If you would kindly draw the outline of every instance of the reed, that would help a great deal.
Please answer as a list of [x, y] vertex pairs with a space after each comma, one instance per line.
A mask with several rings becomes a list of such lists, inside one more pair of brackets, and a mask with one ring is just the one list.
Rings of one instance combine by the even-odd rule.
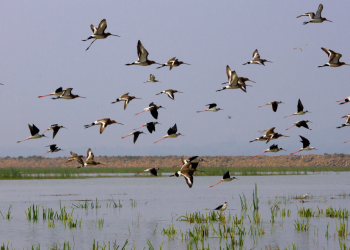
[[308, 231], [309, 229], [309, 220], [308, 218], [305, 224], [304, 220], [301, 222], [299, 222], [298, 218], [297, 220], [293, 220], [295, 221], [294, 225], [296, 230], [299, 231]]
[[344, 220], [343, 223], [340, 219], [339, 224], [340, 222], [339, 229], [337, 223], [336, 224], [336, 230], [338, 234], [339, 237], [341, 238], [345, 238], [348, 234], [348, 226], [347, 222], [346, 225]]
[[239, 195], [241, 204], [241, 209], [242, 211], [246, 211], [248, 207], [246, 197], [244, 194], [245, 193], [242, 193], [242, 197], [240, 196]]
[[328, 208], [326, 208], [326, 217], [330, 217], [333, 218], [335, 217], [343, 219], [348, 219], [349, 211], [345, 208], [343, 209], [339, 208], [338, 210], [333, 208], [331, 206]]
[[34, 203], [32, 207], [31, 205], [28, 209], [28, 212], [25, 211], [27, 220], [29, 220], [38, 221], [39, 215], [39, 207], [37, 204], [35, 207]]
[[135, 200], [131, 199], [130, 198], [130, 203], [132, 208], [136, 207], [137, 206], [137, 202]]
[[174, 236], [177, 234], [178, 230], [177, 228], [175, 231], [174, 226], [172, 223], [170, 226], [170, 223], [168, 228], [162, 228], [164, 229], [160, 232], [164, 235], [166, 235], [169, 237], [167, 238], [174, 239]]
[[253, 189], [253, 205], [254, 211], [258, 210], [259, 208], [259, 198], [257, 196], [257, 183], [255, 183], [255, 192]]

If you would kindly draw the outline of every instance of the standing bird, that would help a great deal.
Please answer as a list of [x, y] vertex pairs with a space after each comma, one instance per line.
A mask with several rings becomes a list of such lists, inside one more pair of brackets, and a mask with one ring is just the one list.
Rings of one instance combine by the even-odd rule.
[[219, 108], [216, 108], [217, 104], [216, 103], [212, 103], [205, 106], [209, 106], [209, 108], [205, 110], [200, 111], [196, 111], [198, 112], [196, 113], [209, 111], [216, 112], [224, 109]]
[[345, 62], [341, 62], [339, 61], [342, 56], [342, 54], [334, 52], [333, 50], [330, 50], [326, 48], [321, 47], [322, 50], [326, 52], [329, 58], [329, 59], [328, 63], [327, 63], [322, 66], [317, 66], [320, 67], [324, 67], [328, 66], [333, 67], [339, 67], [343, 65], [347, 65], [350, 66], [350, 64], [346, 64]]
[[39, 130], [40, 131], [33, 123], [32, 127], [29, 123], [28, 126], [31, 134], [31, 136], [24, 140], [18, 141], [16, 142], [18, 143], [31, 139], [38, 139], [43, 137], [47, 137], [43, 134], [39, 134]]
[[141, 127], [134, 129], [132, 130], [135, 130], [139, 129], [143, 127], [147, 127], [148, 130], [151, 134], [154, 130], [155, 133], [155, 125], [157, 124], [161, 124], [157, 122], [148, 122], [150, 123], [146, 123], [141, 126]]
[[143, 83], [152, 82], [159, 82], [162, 83], [160, 81], [156, 80], [154, 75], [152, 74], [150, 74], [150, 79]]
[[292, 50], [299, 49], [301, 51], [304, 49], [302, 48], [308, 44], [304, 44], [301, 48], [297, 48], [297, 47]]
[[341, 128], [345, 126], [350, 126], [350, 114], [344, 116], [341, 118], [346, 118], [346, 120], [345, 124], [342, 124], [342, 125], [336, 128]]
[[85, 129], [95, 125], [100, 125], [100, 134], [102, 134], [104, 130], [107, 126], [115, 123], [117, 124], [124, 125], [121, 123], [119, 123], [114, 120], [112, 120], [109, 118], [103, 118], [105, 119], [101, 119], [94, 122], [89, 125], [84, 125]]
[[[99, 162], [96, 162], [94, 159], [94, 155], [91, 150], [91, 148], [89, 148], [87, 152], [87, 158], [85, 162], [83, 164], [83, 162], [80, 157], [77, 159], [80, 164], [82, 165], [77, 168], [83, 168], [89, 166], [103, 165], [105, 165]], [[80, 158], [80, 162], [79, 160]]]
[[109, 36], [114, 36], [121, 37], [117, 35], [114, 35], [108, 32], [106, 33], [104, 32], [107, 27], [107, 24], [106, 19], [103, 19], [98, 26], [98, 28], [97, 28], [92, 24], [91, 23], [90, 27], [93, 33], [94, 34], [90, 36], [86, 39], [81, 41], [86, 41], [90, 39], [94, 39], [86, 50], [87, 51], [94, 42], [98, 39], [104, 39], [108, 37]]
[[321, 16], [321, 13], [323, 9], [323, 5], [321, 4], [320, 4], [316, 13], [316, 15], [312, 12], [306, 13], [298, 16], [297, 18], [304, 16], [309, 16], [310, 20], [311, 21], [303, 22], [304, 26], [305, 25], [309, 23], [323, 23], [321, 22], [326, 21], [333, 22], [331, 21], [326, 19]]
[[68, 100], [78, 98], [86, 98], [78, 95], [75, 95], [71, 93], [71, 92], [73, 88], [67, 88], [67, 89], [63, 91], [61, 95], [56, 97], [57, 98], [50, 98], [54, 100], [59, 99], [66, 99]]
[[295, 152], [290, 154], [291, 155], [293, 155], [299, 152], [306, 150], [308, 151], [313, 150], [317, 150], [316, 148], [308, 146], [310, 145], [310, 144], [309, 140], [304, 137], [300, 135], [299, 135], [302, 140], [303, 148], [302, 148], [299, 150]]
[[223, 175], [223, 179], [222, 179], [217, 183], [211, 186], [210, 187], [210, 188], [215, 186], [223, 182], [229, 182], [235, 179], [238, 179], [235, 177], [230, 177], [229, 171], [228, 171]]
[[278, 105], [284, 103], [281, 101], [275, 101], [267, 103], [265, 105], [259, 106], [259, 108], [262, 107], [269, 105], [272, 105], [272, 109], [275, 113], [277, 111]]
[[170, 89], [166, 90], [165, 90], [155, 95], [163, 94], [167, 94], [170, 99], [174, 100], [174, 93], [184, 93], [176, 90]]
[[298, 121], [294, 123], [294, 125], [286, 129], [287, 130], [288, 130], [293, 127], [295, 126], [299, 128], [302, 127], [306, 128], [307, 129], [312, 130], [308, 127], [307, 123], [309, 122], [312, 123], [311, 121], [307, 120], [301, 120], [303, 121]]
[[263, 154], [268, 153], [266, 152], [271, 152], [276, 153], [283, 150], [286, 151], [282, 148], [278, 148], [278, 144], [274, 144], [270, 146], [269, 149], [264, 150], [264, 152], [253, 157], [254, 158]]
[[62, 150], [55, 145], [57, 144], [53, 144], [46, 147], [50, 147], [50, 148], [46, 153], [41, 156], [42, 157], [48, 153], [50, 153], [51, 151], [51, 153], [60, 151]]
[[214, 210], [218, 210], [222, 211], [226, 210], [227, 206], [227, 202], [226, 202], [222, 205], [221, 205], [214, 209]]
[[198, 171], [199, 170], [189, 168], [191, 164], [192, 163], [188, 162], [181, 167], [180, 171], [175, 172], [175, 174], [170, 176], [170, 177], [177, 176], [175, 177], [183, 176], [185, 178], [186, 182], [190, 189], [193, 185], [193, 180], [194, 182], [193, 176], [194, 172]]
[[68, 163], [72, 161], [77, 160], [80, 164], [84, 164], [82, 160], [82, 158], [85, 156], [81, 155], [78, 155], [74, 153], [71, 151], [70, 152], [71, 156], [66, 163]]
[[134, 142], [134, 145], [137, 140], [139, 136], [139, 135], [145, 133], [142, 131], [135, 131], [121, 138], [123, 139], [129, 136], [134, 135], [133, 144]]
[[155, 69], [157, 69], [167, 66], [171, 67], [168, 69], [170, 70], [174, 67], [180, 66], [182, 64], [191, 65], [187, 63], [185, 63], [183, 62], [178, 60], [178, 59], [175, 58], [177, 57], [174, 57], [170, 59], [164, 64], [163, 64], [160, 66]]
[[118, 98], [117, 98], [115, 102], [110, 102], [113, 104], [117, 102], [124, 101], [124, 111], [127, 107], [127, 106], [131, 100], [136, 99], [140, 99], [142, 98], [137, 98], [134, 96], [129, 96], [129, 92], [127, 93], [126, 93], [122, 95]]
[[181, 135], [181, 136], [185, 136], [180, 133], [176, 133], [177, 131], [177, 127], [176, 123], [173, 127], [169, 128], [168, 132], [167, 130], [167, 135], [163, 136], [163, 138], [153, 143], [156, 143], [167, 138], [176, 138]]
[[142, 172], [138, 173], [139, 174], [146, 172], [151, 172], [149, 173], [155, 176], [157, 176], [157, 170], [162, 170], [159, 168], [149, 168], [147, 169]]
[[245, 84], [246, 81], [250, 81], [255, 83], [255, 82], [243, 77], [238, 77], [237, 73], [236, 72], [231, 70], [231, 69], [227, 64], [226, 69], [226, 71], [228, 79], [228, 82], [221, 83], [224, 84], [228, 83], [229, 84], [221, 89], [215, 91], [218, 92], [227, 89], [240, 89], [245, 92], [246, 92], [246, 86], [252, 86], [250, 85]]
[[62, 87], [59, 87], [59, 88], [55, 90], [56, 91], [52, 93], [47, 95], [39, 96], [37, 97], [40, 98], [50, 96], [55, 95], [53, 96], [58, 96], [62, 95], [63, 91]]
[[265, 66], [264, 63], [267, 62], [273, 63], [270, 61], [265, 60], [267, 59], [260, 59], [260, 56], [257, 49], [253, 52], [253, 57], [251, 61], [248, 62], [243, 64], [243, 65], [250, 64], [257, 64]]
[[43, 134], [48, 130], [53, 130], [53, 135], [52, 139], [54, 139], [56, 135], [61, 128], [66, 128], [63, 126], [58, 126], [58, 124], [54, 124], [52, 125], [43, 132]]
[[146, 108], [145, 107], [143, 111], [136, 114], [135, 115], [141, 114], [142, 113], [146, 111], [150, 111], [151, 115], [156, 119], [158, 118], [158, 109], [162, 108], [166, 108], [164, 107], [155, 105], [152, 101], [149, 105], [150, 106]]
[[307, 111], [304, 111], [304, 107], [300, 99], [299, 98], [297, 108], [297, 112], [291, 115], [286, 116], [283, 118], [289, 117], [295, 115], [303, 115], [307, 113], [312, 113], [306, 110]]
[[160, 64], [155, 62], [155, 61], [148, 60], [148, 55], [149, 55], [148, 51], [144, 48], [140, 40], [138, 40], [137, 48], [138, 60], [134, 62], [129, 64], [124, 64], [128, 66], [133, 65], [148, 66], [154, 64]]
[[350, 96], [346, 98], [338, 101], [336, 102], [342, 102], [338, 104], [341, 105], [349, 102], [350, 100]]

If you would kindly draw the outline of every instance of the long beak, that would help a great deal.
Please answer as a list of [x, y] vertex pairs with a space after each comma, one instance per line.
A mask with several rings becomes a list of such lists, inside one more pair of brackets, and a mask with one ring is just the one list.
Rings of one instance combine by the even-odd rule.
[[111, 36], [115, 36], [119, 37], [121, 36], [117, 35], [110, 34]]

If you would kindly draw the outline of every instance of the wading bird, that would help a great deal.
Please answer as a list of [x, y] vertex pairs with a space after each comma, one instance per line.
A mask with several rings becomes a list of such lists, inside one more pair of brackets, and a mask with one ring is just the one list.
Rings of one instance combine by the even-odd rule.
[[154, 75], [150, 74], [150, 79], [143, 83], [152, 82], [157, 82], [162, 83], [160, 81], [156, 80]]
[[144, 48], [140, 40], [138, 40], [137, 48], [138, 60], [134, 62], [129, 64], [124, 64], [128, 66], [133, 65], [148, 66], [154, 64], [159, 64], [154, 61], [148, 60], [148, 55], [149, 55], [148, 51]]
[[226, 202], [222, 205], [221, 205], [214, 209], [214, 210], [218, 210], [222, 211], [226, 210], [227, 206], [227, 202]]
[[149, 173], [155, 176], [157, 176], [157, 170], [162, 170], [159, 168], [149, 168], [147, 169], [142, 172], [138, 173], [139, 174], [146, 172], [151, 172]]
[[338, 101], [336, 102], [342, 102], [338, 104], [341, 105], [349, 102], [350, 100], [350, 96], [346, 98]]
[[339, 61], [342, 56], [342, 54], [334, 52], [333, 50], [330, 50], [326, 48], [321, 47], [322, 50], [326, 52], [329, 58], [329, 59], [328, 63], [327, 63], [322, 66], [317, 66], [320, 67], [324, 67], [328, 66], [333, 67], [339, 67], [343, 65], [347, 65], [350, 66], [350, 64], [346, 64], [345, 62], [341, 62]]
[[265, 105], [259, 106], [259, 108], [262, 107], [269, 105], [272, 105], [272, 109], [275, 113], [277, 111], [278, 105], [284, 103], [281, 101], [275, 101], [267, 103]]
[[215, 91], [218, 92], [227, 89], [240, 89], [245, 92], [246, 92], [246, 86], [252, 86], [250, 85], [245, 84], [246, 81], [250, 81], [255, 83], [255, 82], [247, 78], [242, 77], [238, 77], [237, 73], [236, 72], [231, 70], [231, 69], [227, 64], [226, 69], [226, 71], [228, 79], [228, 82], [221, 83], [224, 84], [228, 83], [229, 84], [221, 89]]
[[71, 92], [73, 88], [67, 88], [67, 89], [63, 91], [61, 95], [56, 97], [57, 98], [50, 98], [54, 100], [59, 99], [66, 99], [68, 100], [78, 98], [86, 98], [78, 95], [75, 95], [71, 93]]
[[94, 122], [88, 125], [84, 125], [85, 129], [95, 125], [100, 125], [100, 134], [102, 134], [105, 128], [109, 125], [113, 124], [117, 124], [124, 125], [121, 123], [119, 123], [114, 120], [112, 120], [109, 118], [103, 118], [105, 119], [101, 119]]
[[28, 126], [31, 134], [31, 136], [24, 140], [18, 141], [16, 142], [18, 143], [31, 139], [38, 139], [44, 137], [48, 137], [43, 134], [39, 134], [39, 130], [40, 131], [33, 123], [32, 127], [29, 123]]
[[266, 141], [267, 144], [270, 140], [274, 140], [277, 139], [281, 137], [290, 137], [288, 136], [287, 136], [277, 133], [274, 132], [275, 127], [274, 127], [267, 129], [265, 133], [265, 135], [259, 137], [254, 140], [250, 141], [250, 143], [256, 141]]
[[265, 60], [267, 59], [261, 59], [257, 49], [253, 52], [253, 57], [251, 61], [248, 62], [243, 64], [243, 65], [250, 64], [257, 64], [265, 66], [264, 63], [267, 62], [273, 63], [270, 61]]
[[176, 90], [170, 89], [166, 90], [165, 90], [155, 95], [163, 94], [167, 94], [170, 99], [174, 100], [174, 93], [184, 93]]
[[67, 129], [63, 126], [58, 126], [58, 124], [54, 124], [52, 125], [43, 132], [43, 135], [46, 131], [51, 130], [53, 130], [53, 135], [52, 139], [54, 139], [56, 135], [61, 128], [63, 128]]
[[143, 111], [136, 114], [135, 115], [141, 114], [142, 113], [146, 111], [150, 111], [151, 115], [156, 119], [158, 118], [158, 109], [162, 108], [166, 108], [164, 107], [155, 105], [152, 101], [149, 105], [150, 106], [146, 108], [145, 107]]
[[176, 57], [172, 57], [174, 58], [169, 59], [166, 63], [161, 65], [162, 66], [157, 67], [157, 69], [167, 66], [171, 67], [168, 69], [170, 70], [174, 67], [180, 66], [182, 64], [191, 65], [187, 63], [182, 62], [184, 61], [178, 61], [180, 60], [176, 59]]
[[121, 138], [123, 139], [127, 137], [132, 135], [134, 136], [133, 141], [134, 145], [137, 140], [140, 134], [146, 134], [142, 131], [135, 131]]
[[292, 50], [299, 49], [301, 51], [304, 49], [302, 48], [308, 44], [304, 44], [301, 48], [297, 48], [297, 47]]
[[167, 130], [167, 135], [163, 136], [163, 138], [153, 143], [156, 143], [167, 138], [176, 138], [181, 135], [181, 136], [185, 136], [180, 133], [176, 133], [177, 131], [177, 127], [176, 123], [173, 127], [169, 128], [168, 132]]
[[212, 103], [205, 106], [209, 106], [209, 108], [205, 110], [200, 111], [196, 111], [198, 112], [196, 113], [209, 111], [216, 112], [224, 109], [219, 108], [216, 108], [217, 104], [216, 103]]
[[55, 145], [57, 144], [53, 144], [46, 147], [50, 147], [50, 148], [46, 153], [41, 156], [42, 157], [47, 154], [51, 152], [51, 153], [60, 151], [62, 150]]
[[346, 122], [340, 126], [336, 128], [341, 128], [346, 126], [350, 126], [350, 114], [344, 116], [341, 118], [346, 118]]
[[321, 22], [326, 21], [333, 22], [331, 21], [326, 19], [321, 16], [321, 13], [323, 9], [323, 5], [321, 4], [320, 4], [316, 13], [316, 15], [312, 12], [306, 13], [298, 16], [297, 18], [304, 16], [309, 16], [310, 20], [311, 21], [303, 22], [304, 26], [305, 25], [309, 23], [323, 23]]
[[305, 199], [309, 198], [309, 194], [307, 193], [305, 194], [304, 194], [298, 197], [300, 199]]
[[104, 32], [107, 27], [107, 24], [106, 19], [102, 19], [97, 28], [95, 26], [91, 24], [90, 27], [93, 33], [94, 34], [90, 36], [86, 39], [81, 41], [87, 41], [90, 39], [94, 39], [86, 50], [87, 51], [94, 42], [98, 39], [104, 39], [108, 37], [109, 36], [114, 36], [121, 37], [118, 35], [114, 35], [108, 32], [106, 33]]
[[82, 158], [85, 156], [81, 155], [78, 155], [74, 153], [71, 151], [70, 152], [71, 156], [66, 163], [68, 163], [72, 161], [76, 160], [79, 162], [77, 163], [84, 164], [82, 160]]
[[146, 123], [141, 126], [141, 127], [134, 129], [132, 130], [135, 130], [139, 129], [143, 127], [147, 127], [148, 130], [151, 134], [154, 130], [155, 133], [155, 125], [157, 124], [161, 124], [157, 122], [148, 122], [150, 123]]
[[299, 98], [297, 108], [297, 112], [291, 115], [286, 116], [283, 118], [289, 117], [295, 115], [303, 115], [307, 113], [312, 113], [306, 110], [307, 111], [304, 111], [304, 107], [300, 99]]
[[264, 152], [253, 157], [254, 158], [263, 154], [268, 153], [266, 152], [271, 152], [276, 153], [283, 150], [286, 151], [282, 148], [278, 148], [278, 144], [274, 144], [272, 145], [271, 145], [269, 149], [264, 150]]
[[238, 179], [235, 177], [230, 177], [229, 171], [228, 171], [223, 175], [223, 179], [222, 179], [217, 183], [211, 186], [210, 187], [210, 188], [215, 186], [223, 182], [229, 182], [235, 179]]
[[[83, 162], [80, 157], [79, 159], [78, 157], [77, 161], [82, 165], [77, 168], [81, 168], [89, 166], [103, 165], [105, 165], [99, 162], [94, 161], [94, 155], [91, 150], [90, 147], [87, 152], [87, 158], [85, 162], [83, 164]], [[80, 162], [79, 160], [80, 158]]]
[[192, 169], [196, 169], [197, 168], [199, 163], [202, 161], [206, 161], [206, 160], [202, 158], [198, 158], [198, 156], [193, 156], [187, 159], [185, 159], [181, 158], [182, 162], [183, 163], [172, 167], [174, 168], [182, 165], [187, 163], [191, 163], [191, 167]]
[[40, 98], [50, 96], [58, 96], [62, 95], [63, 91], [62, 87], [61, 87], [57, 89], [56, 88], [55, 92], [52, 93], [47, 95], [39, 96], [37, 97]]
[[115, 102], [110, 102], [113, 104], [117, 102], [124, 101], [124, 111], [127, 107], [127, 106], [131, 100], [136, 99], [140, 99], [142, 98], [138, 98], [134, 96], [129, 96], [129, 92], [127, 93], [126, 93], [122, 95], [118, 98], [117, 98]]
[[291, 155], [293, 155], [297, 153], [305, 150], [308, 151], [313, 150], [317, 150], [316, 148], [308, 146], [310, 145], [310, 144], [309, 140], [304, 137], [300, 135], [299, 135], [302, 141], [301, 141], [303, 145], [303, 146], [304, 147], [299, 150], [295, 152], [290, 154]]
[[183, 176], [185, 178], [186, 182], [190, 189], [193, 185], [193, 176], [194, 172], [199, 171], [195, 169], [190, 169], [190, 167], [191, 163], [186, 163], [181, 167], [180, 171], [175, 172], [175, 174], [170, 176], [170, 177], [177, 176], [175, 177]]
[[307, 129], [312, 130], [308, 127], [307, 123], [309, 122], [312, 123], [311, 121], [307, 120], [300, 120], [302, 121], [298, 121], [294, 123], [294, 125], [286, 129], [287, 130], [288, 130], [293, 127], [295, 126], [299, 128], [302, 127], [306, 128]]

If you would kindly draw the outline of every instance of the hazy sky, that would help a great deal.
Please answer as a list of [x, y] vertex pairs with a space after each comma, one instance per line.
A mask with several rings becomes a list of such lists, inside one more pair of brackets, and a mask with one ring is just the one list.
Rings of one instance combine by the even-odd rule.
[[[350, 145], [342, 143], [350, 138], [350, 128], [335, 129], [346, 121], [340, 117], [349, 113], [350, 104], [339, 105], [335, 102], [350, 95], [349, 83], [350, 67], [345, 65], [339, 68], [317, 68], [329, 61], [321, 46], [343, 54], [342, 61], [350, 63], [349, 39], [348, 28], [350, 23], [347, 16], [350, 5], [348, 1], [323, 1], [324, 9], [322, 15], [333, 22], [302, 25], [309, 17], [295, 18], [300, 14], [317, 11], [320, 1], [218, 1], [196, 1], [104, 1], [83, 1], [1, 1], [0, 6], [2, 29], [0, 66], [1, 70], [0, 81], [5, 86], [0, 86], [1, 124], [0, 156], [40, 155], [46, 152], [46, 146], [55, 143], [65, 151], [47, 155], [52, 156], [69, 156], [70, 149], [83, 155], [90, 146], [97, 155], [256, 155], [269, 147], [263, 142], [248, 142], [261, 135], [256, 131], [276, 127], [275, 131], [290, 136], [273, 141], [288, 150], [274, 155], [291, 153], [301, 148], [299, 134], [311, 140], [311, 146], [318, 148], [314, 153], [348, 153]], [[134, 146], [131, 137], [120, 139], [144, 123], [154, 121], [149, 112], [134, 116], [152, 101], [167, 108], [159, 110], [157, 133], [141, 135]], [[158, 69], [154, 66], [124, 66], [137, 60], [136, 44], [139, 39], [150, 54], [149, 59], [163, 64], [173, 56], [192, 65], [183, 65], [169, 71], [168, 67]], [[245, 94], [240, 89], [215, 92], [227, 78], [225, 70], [227, 64], [240, 75], [255, 81]], [[57, 123], [68, 128], [59, 132], [53, 141], [51, 131], [45, 134], [51, 138], [31, 140], [19, 144], [15, 143], [30, 136], [27, 123], [34, 123], [42, 132], [52, 124]], [[121, 36], [96, 41], [89, 50], [85, 51], [90, 42], [80, 41], [91, 35], [90, 24], [97, 26], [102, 19], [107, 19], [107, 31]], [[48, 97], [38, 99], [39, 95], [49, 94], [61, 86], [65, 88], [72, 87], [74, 93], [88, 98], [71, 100], [52, 100]], [[96, 126], [85, 130], [83, 126], [106, 116], [126, 125], [110, 125], [101, 136]], [[123, 103], [111, 104], [118, 97], [127, 92], [143, 99], [132, 101], [124, 112]], [[272, 61], [265, 66], [241, 64], [251, 60], [254, 49], [258, 49], [262, 58]], [[182, 136], [174, 139], [166, 139], [156, 144], [152, 143], [161, 138], [175, 122]], [[283, 117], [296, 112], [298, 98], [311, 113], [303, 116]], [[306, 119], [313, 121], [309, 125], [312, 131], [297, 127], [286, 131], [294, 122]], [[175, 101], [156, 93], [171, 88], [185, 93], [175, 95]], [[196, 113], [210, 103], [216, 103], [225, 111]], [[274, 100], [284, 102], [275, 114], [270, 107], [257, 107]], [[161, 83], [144, 83], [152, 72]], [[307, 44], [302, 51], [292, 49]]]

